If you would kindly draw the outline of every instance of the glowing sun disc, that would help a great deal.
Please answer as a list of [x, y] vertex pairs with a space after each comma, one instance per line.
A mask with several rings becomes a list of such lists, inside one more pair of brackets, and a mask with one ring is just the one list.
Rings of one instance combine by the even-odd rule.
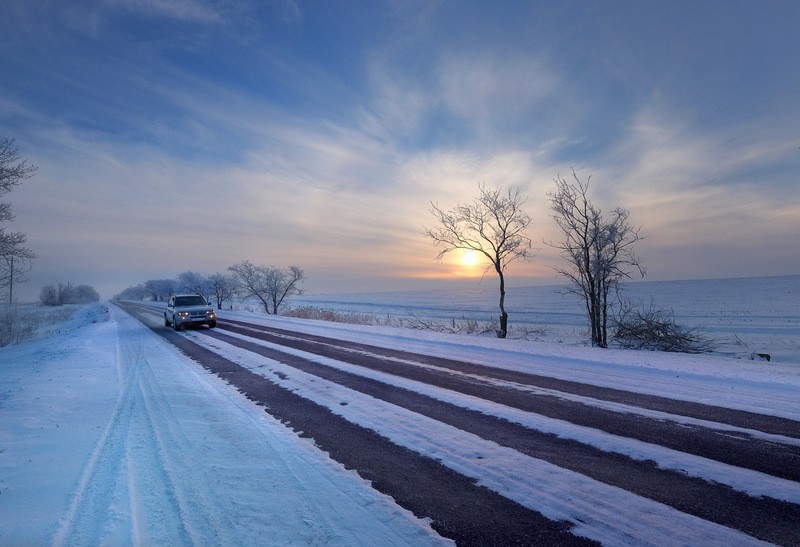
[[461, 261], [462, 265], [471, 267], [477, 265], [480, 261], [480, 255], [475, 251], [470, 250], [466, 250], [461, 257]]

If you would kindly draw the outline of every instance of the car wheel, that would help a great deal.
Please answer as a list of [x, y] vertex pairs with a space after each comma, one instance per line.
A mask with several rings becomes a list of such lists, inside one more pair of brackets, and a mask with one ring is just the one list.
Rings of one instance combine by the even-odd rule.
[[164, 325], [165, 327], [169, 327], [171, 325], [165, 313], [164, 318]]
[[173, 315], [172, 325], [175, 332], [181, 330], [181, 327], [175, 320]]
[[208, 323], [209, 328], [213, 328], [216, 327], [216, 321], [212, 321]]

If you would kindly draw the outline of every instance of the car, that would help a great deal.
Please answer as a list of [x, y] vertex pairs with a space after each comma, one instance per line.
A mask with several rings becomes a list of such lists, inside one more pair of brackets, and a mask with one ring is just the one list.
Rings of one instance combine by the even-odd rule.
[[164, 313], [164, 326], [172, 326], [175, 331], [179, 331], [185, 326], [201, 325], [205, 324], [210, 328], [214, 328], [217, 323], [217, 319], [216, 312], [203, 296], [195, 294], [180, 294], [171, 296], [168, 300], [166, 309]]

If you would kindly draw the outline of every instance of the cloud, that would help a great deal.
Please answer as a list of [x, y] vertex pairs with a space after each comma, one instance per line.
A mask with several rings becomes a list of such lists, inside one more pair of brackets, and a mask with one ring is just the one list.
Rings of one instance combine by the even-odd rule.
[[642, 225], [646, 239], [640, 246], [645, 256], [651, 256], [649, 272], [657, 277], [664, 274], [681, 277], [678, 271], [699, 271], [726, 270], [733, 276], [759, 271], [748, 263], [768, 262], [775, 273], [793, 273], [797, 258], [787, 239], [787, 233], [800, 233], [800, 216], [796, 198], [796, 174], [800, 159], [793, 149], [800, 139], [791, 141], [784, 125], [762, 120], [761, 124], [742, 122], [714, 128], [696, 127], [684, 116], [650, 105], [635, 116], [626, 133], [600, 167], [580, 166], [579, 173], [583, 178], [593, 171], [591, 193], [595, 203], [606, 209], [619, 205], [631, 210], [633, 223]]
[[495, 119], [499, 123], [521, 115], [538, 106], [558, 90], [561, 80], [558, 74], [550, 68], [543, 59], [516, 54], [501, 56], [489, 53], [485, 53], [475, 56], [447, 54], [443, 56], [438, 65], [439, 86], [442, 100], [448, 110], [458, 116], [468, 118], [477, 118], [485, 123], [490, 119]]
[[223, 16], [213, 5], [202, 0], [103, 0], [104, 7], [112, 12], [119, 9], [153, 18], [166, 17], [185, 22], [218, 23], [223, 22]]

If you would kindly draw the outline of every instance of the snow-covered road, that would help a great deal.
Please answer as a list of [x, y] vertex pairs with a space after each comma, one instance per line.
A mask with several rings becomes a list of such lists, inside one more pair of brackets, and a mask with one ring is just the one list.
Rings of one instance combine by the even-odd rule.
[[402, 544], [439, 544], [443, 542], [428, 526], [314, 447], [313, 442], [298, 437], [219, 379], [207, 373], [132, 318], [112, 305], [109, 321], [93, 323], [67, 333], [3, 351], [0, 441], [0, 542], [4, 545], [125, 545], [169, 545]]
[[[110, 320], [94, 323], [0, 353], [0, 359], [13, 361], [15, 366], [0, 368], [0, 539], [1, 543], [272, 544], [418, 544], [442, 542], [425, 520], [418, 519], [323, 452], [311, 440], [295, 432], [122, 311], [110, 305]], [[612, 545], [635, 544], [756, 544], [756, 537], [731, 528], [553, 463], [559, 457], [538, 457], [397, 404], [391, 404], [375, 395], [300, 369], [292, 359], [387, 386], [453, 409], [452, 413], [509, 423], [576, 448], [575, 455], [606, 454], [635, 468], [651, 466], [654, 476], [674, 477], [730, 500], [743, 500], [754, 508], [775, 507], [775, 526], [787, 531], [774, 542], [800, 542], [800, 527], [791, 527], [800, 509], [800, 482], [697, 455], [506, 405], [349, 362], [280, 346], [284, 358], [268, 358], [254, 348], [275, 351], [276, 344], [233, 332], [202, 329], [178, 335], [297, 396], [323, 406], [338, 417], [410, 451], [437, 462], [551, 521], [568, 522], [573, 534]], [[772, 415], [788, 424], [788, 434], [761, 431], [565, 392], [492, 379], [494, 389], [525, 392], [537, 397], [622, 415], [633, 414], [646, 423], [675, 422], [677, 429], [714, 429], [733, 443], [744, 437], [756, 445], [777, 446], [790, 461], [800, 457], [800, 440], [791, 432], [800, 416], [800, 371], [785, 364], [770, 368], [733, 359], [624, 352], [594, 352], [589, 348], [561, 348], [524, 342], [465, 338], [380, 328], [369, 328], [223, 313], [221, 318], [237, 319], [445, 358], [460, 359], [567, 380]], [[159, 309], [144, 312], [157, 325]], [[769, 521], [753, 527], [769, 531]], [[46, 502], [37, 501], [43, 493], [52, 494]]]

